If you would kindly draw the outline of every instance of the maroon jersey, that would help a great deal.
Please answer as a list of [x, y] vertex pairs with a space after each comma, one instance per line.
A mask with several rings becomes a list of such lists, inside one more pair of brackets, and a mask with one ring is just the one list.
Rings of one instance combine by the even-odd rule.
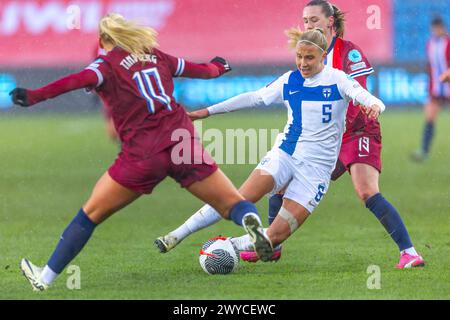
[[[217, 166], [212, 158], [205, 152], [195, 133], [194, 126], [185, 111], [175, 100], [173, 96], [174, 85], [173, 78], [178, 76], [207, 79], [217, 77], [226, 72], [225, 66], [219, 62], [200, 64], [191, 63], [180, 58], [175, 58], [155, 49], [140, 59], [117, 47], [104, 56], [100, 56], [83, 71], [67, 76], [39, 89], [27, 91], [27, 98], [31, 105], [76, 89], [84, 88], [95, 89], [104, 102], [111, 116], [122, 143], [122, 150], [108, 172], [113, 179], [123, 186], [140, 193], [150, 193], [157, 184], [167, 176], [171, 176], [184, 187], [207, 177], [217, 170]], [[178, 150], [180, 139], [185, 139], [183, 146], [187, 143], [187, 148]]]
[[[122, 143], [122, 149], [124, 156], [133, 159], [147, 158], [170, 145], [176, 143], [171, 141], [171, 132], [179, 127], [175, 119], [171, 120], [171, 115], [182, 107], [176, 102], [173, 96], [174, 85], [173, 78], [178, 76], [207, 79], [217, 77], [226, 72], [224, 65], [217, 62], [202, 64], [195, 64], [180, 58], [176, 58], [155, 49], [149, 54], [144, 56], [142, 62], [121, 48], [117, 47], [105, 55], [100, 56], [84, 70], [78, 73], [70, 75], [39, 89], [27, 91], [30, 104], [34, 104], [76, 89], [83, 88], [95, 89], [100, 96], [113, 119], [114, 124]], [[184, 109], [180, 110], [185, 113]]]
[[440, 78], [441, 74], [445, 72], [450, 66], [450, 36], [446, 35], [447, 36], [439, 37], [433, 36], [427, 41], [426, 50], [428, 62], [427, 66], [429, 77], [429, 93], [430, 97], [445, 99], [450, 99], [450, 84], [441, 81]]
[[[374, 71], [368, 60], [360, 48], [351, 42], [340, 38], [334, 38], [334, 39], [328, 50], [327, 65], [331, 63], [333, 67], [343, 71], [358, 82], [366, 89], [366, 84], [367, 76], [374, 72]], [[377, 119], [369, 119], [362, 111], [359, 106], [355, 106], [350, 102], [347, 112], [346, 119], [346, 130], [343, 139], [345, 140], [362, 132], [368, 135], [380, 135], [380, 125]]]

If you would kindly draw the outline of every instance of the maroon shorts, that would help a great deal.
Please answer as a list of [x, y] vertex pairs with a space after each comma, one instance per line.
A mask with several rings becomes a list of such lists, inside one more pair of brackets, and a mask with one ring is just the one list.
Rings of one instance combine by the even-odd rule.
[[169, 176], [178, 182], [183, 187], [187, 187], [193, 183], [202, 180], [215, 172], [218, 168], [215, 162], [203, 148], [198, 139], [193, 138], [190, 140], [191, 148], [187, 151], [180, 144], [176, 144], [161, 151], [149, 158], [145, 159], [131, 159], [121, 152], [113, 165], [109, 168], [108, 172], [112, 179], [121, 185], [136, 192], [141, 193], [149, 194], [157, 184]]
[[341, 149], [335, 170], [332, 174], [332, 180], [337, 180], [346, 171], [350, 171], [350, 167], [352, 164], [359, 163], [367, 164], [375, 168], [381, 173], [381, 151], [382, 147], [381, 140], [381, 136], [367, 135], [362, 134], [348, 137], [342, 141]]

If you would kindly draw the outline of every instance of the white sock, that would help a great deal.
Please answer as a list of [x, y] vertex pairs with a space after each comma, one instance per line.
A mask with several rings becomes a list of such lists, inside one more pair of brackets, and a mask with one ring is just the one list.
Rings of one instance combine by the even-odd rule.
[[233, 238], [231, 238], [231, 241], [238, 251], [254, 251], [253, 243], [251, 242], [250, 238], [251, 237], [247, 234], [244, 235], [239, 237]]
[[175, 230], [169, 233], [180, 241], [187, 237], [189, 235], [204, 228], [216, 223], [222, 219], [219, 213], [209, 205], [205, 205], [185, 221], [185, 223]]
[[40, 280], [47, 285], [51, 285], [57, 277], [59, 275], [56, 273], [47, 266], [49, 265], [46, 265], [42, 271], [40, 275]]
[[416, 251], [414, 247], [412, 247], [407, 249], [406, 249], [401, 252], [402, 253], [406, 252], [406, 253], [410, 255], [415, 256], [419, 255]]

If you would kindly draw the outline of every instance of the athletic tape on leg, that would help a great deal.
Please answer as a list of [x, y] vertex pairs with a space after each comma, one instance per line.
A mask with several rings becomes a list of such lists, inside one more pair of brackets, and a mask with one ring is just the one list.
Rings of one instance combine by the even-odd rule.
[[282, 206], [278, 214], [280, 217], [287, 221], [290, 228], [291, 234], [296, 230], [299, 228], [299, 224], [296, 218], [287, 210], [283, 207]]

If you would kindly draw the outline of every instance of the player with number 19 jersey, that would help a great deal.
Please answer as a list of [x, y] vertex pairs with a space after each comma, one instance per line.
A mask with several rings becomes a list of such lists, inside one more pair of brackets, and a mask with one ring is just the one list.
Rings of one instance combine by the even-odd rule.
[[[347, 170], [349, 171], [351, 165], [355, 163], [363, 163], [371, 165], [381, 173], [381, 136], [380, 125], [377, 119], [369, 119], [363, 111], [357, 106], [350, 102], [346, 116], [346, 126], [338, 162], [332, 177], [333, 181], [337, 179]], [[367, 78], [374, 70], [361, 49], [350, 41], [335, 36], [328, 50], [328, 54], [325, 63], [327, 65], [343, 71], [348, 75], [360, 83], [363, 88], [367, 89]]]

